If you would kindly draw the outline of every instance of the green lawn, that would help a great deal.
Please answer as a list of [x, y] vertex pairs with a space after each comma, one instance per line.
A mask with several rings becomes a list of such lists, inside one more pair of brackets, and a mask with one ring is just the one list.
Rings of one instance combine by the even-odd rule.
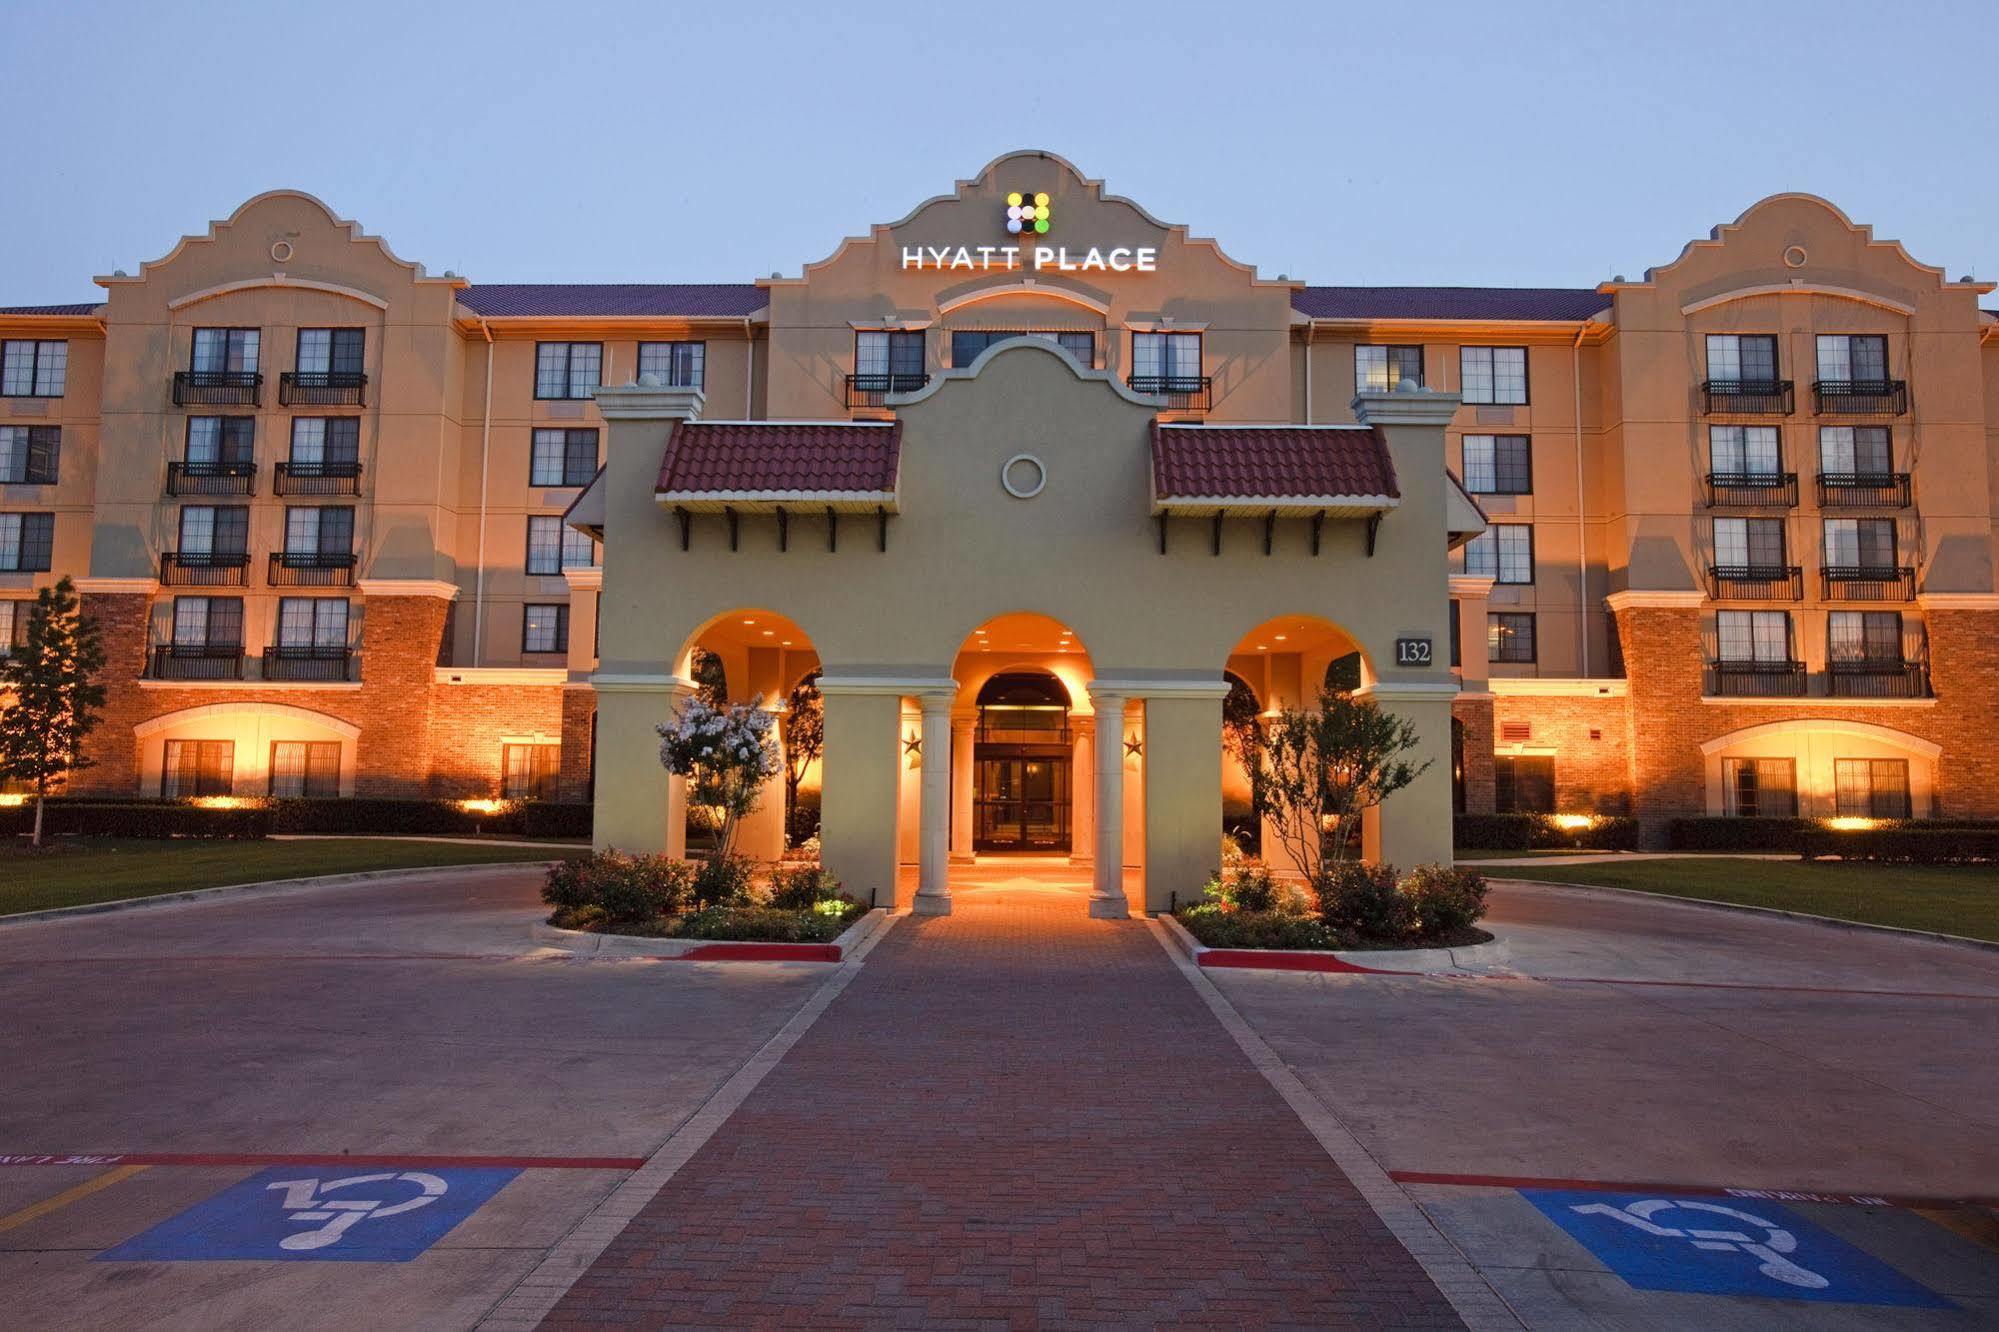
[[1810, 913], [1857, 921], [1999, 941], [1999, 866], [1930, 866], [1847, 864], [1790, 860], [1770, 861], [1731, 859], [1635, 860], [1625, 862], [1493, 870], [1493, 876], [1597, 885]]
[[0, 915], [50, 908], [152, 896], [183, 890], [288, 878], [395, 868], [524, 861], [556, 857], [581, 846], [540, 848], [487, 845], [471, 842], [430, 842], [359, 838], [289, 841], [172, 840], [85, 838], [64, 840], [64, 850], [39, 854], [0, 848]]
[[1540, 848], [1520, 850], [1502, 850], [1484, 849], [1454, 850], [1453, 857], [1459, 861], [1480, 861], [1500, 859], [1537, 858], [1559, 859], [1564, 857], [1613, 855], [1618, 853], [1599, 850], [1567, 848]]

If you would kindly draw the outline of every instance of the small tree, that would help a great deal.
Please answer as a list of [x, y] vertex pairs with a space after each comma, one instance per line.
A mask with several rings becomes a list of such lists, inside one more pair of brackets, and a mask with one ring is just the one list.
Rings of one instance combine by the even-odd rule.
[[815, 683], [819, 673], [815, 670], [794, 688], [788, 698], [783, 730], [786, 791], [785, 796], [786, 829], [788, 836], [795, 826], [798, 790], [804, 776], [823, 751], [824, 733], [823, 699]]
[[762, 708], [760, 697], [748, 703], [717, 707], [698, 693], [685, 701], [671, 721], [655, 727], [661, 738], [660, 761], [671, 773], [688, 779], [688, 801], [715, 810], [719, 820], [717, 860], [729, 856], [740, 819], [759, 808], [764, 785], [782, 770], [777, 743], [772, 733], [775, 718]]
[[100, 720], [96, 711], [104, 705], [106, 690], [93, 679], [106, 661], [95, 622], [82, 616], [72, 581], [66, 574], [54, 587], [42, 589], [29, 612], [24, 641], [0, 661], [0, 733], [0, 776], [33, 784], [36, 803], [32, 844], [42, 846], [45, 802], [49, 787], [93, 762], [81, 753], [82, 741]]
[[1257, 803], [1300, 868], [1316, 881], [1325, 860], [1343, 861], [1350, 835], [1364, 811], [1413, 783], [1431, 764], [1415, 764], [1402, 757], [1420, 743], [1413, 724], [1343, 690], [1320, 689], [1317, 711], [1283, 710], [1263, 728], [1262, 761], [1251, 776]]
[[691, 673], [699, 696], [718, 710], [727, 704], [728, 692], [725, 664], [719, 655], [709, 650], [697, 647], [692, 654]]

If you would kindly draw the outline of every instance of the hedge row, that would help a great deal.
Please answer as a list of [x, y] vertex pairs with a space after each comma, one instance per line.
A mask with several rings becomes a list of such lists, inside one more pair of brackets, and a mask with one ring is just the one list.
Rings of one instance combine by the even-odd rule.
[[[589, 837], [592, 826], [591, 805], [506, 801], [491, 811], [465, 809], [457, 801], [358, 798], [260, 799], [232, 809], [209, 808], [189, 801], [141, 801], [111, 798], [101, 801], [82, 799], [50, 799], [44, 822], [45, 833], [121, 837], [262, 837], [270, 833], [357, 835], [408, 834], [566, 838]], [[0, 808], [0, 835], [26, 834], [33, 828], [33, 803]]]
[[1520, 850], [1550, 848], [1604, 850], [1633, 850], [1638, 845], [1639, 825], [1637, 819], [1619, 816], [1590, 816], [1593, 821], [1585, 826], [1563, 827], [1555, 821], [1560, 816], [1537, 813], [1510, 813], [1502, 814], [1456, 814], [1454, 821], [1454, 846], [1466, 850]]
[[[49, 802], [43, 824], [45, 835], [74, 835], [137, 838], [181, 837], [262, 839], [272, 830], [271, 810], [255, 807], [215, 809], [176, 803], [93, 804], [75, 801]], [[0, 807], [0, 835], [17, 836], [32, 833], [35, 810], [31, 805]]]
[[1821, 829], [1805, 834], [1800, 854], [1807, 859], [1834, 855], [1848, 861], [1899, 862], [1922, 864], [1956, 864], [1999, 860], [1999, 828], [1924, 828], [1901, 826], [1871, 829], [1843, 831]]
[[1978, 833], [1999, 834], [1999, 822], [1974, 820], [1886, 820], [1874, 828], [1857, 830], [1830, 829], [1821, 820], [1800, 818], [1704, 817], [1673, 820], [1667, 829], [1670, 848], [1684, 851], [1793, 853], [1811, 855], [1863, 855], [1859, 850], [1851, 853], [1834, 848], [1866, 845], [1862, 840], [1899, 832], [1926, 836], [1949, 833]]

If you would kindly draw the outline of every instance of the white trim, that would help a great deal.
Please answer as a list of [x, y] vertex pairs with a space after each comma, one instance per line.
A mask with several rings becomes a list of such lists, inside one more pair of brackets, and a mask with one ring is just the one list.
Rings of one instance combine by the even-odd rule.
[[1682, 315], [1690, 315], [1731, 302], [1763, 296], [1805, 295], [1837, 298], [1875, 306], [1905, 316], [1915, 315], [1915, 307], [1886, 297], [1851, 288], [1809, 283], [1800, 278], [1787, 283], [1758, 285], [1725, 292], [1683, 305], [1680, 310]]
[[932, 327], [937, 322], [933, 319], [905, 319], [900, 317], [886, 318], [875, 320], [849, 320], [848, 325], [855, 331], [917, 331]]
[[1169, 318], [1156, 319], [1125, 319], [1121, 325], [1126, 331], [1142, 333], [1185, 333], [1204, 334], [1210, 326], [1206, 321], [1181, 321]]
[[1621, 678], [1564, 678], [1492, 677], [1487, 682], [1491, 694], [1504, 697], [1586, 697], [1623, 698], [1629, 694], [1629, 681]]
[[1496, 577], [1491, 575], [1451, 574], [1448, 580], [1450, 594], [1456, 598], [1477, 598], [1488, 597], [1496, 583]]
[[[1942, 745], [1892, 728], [1862, 722], [1832, 719], [1800, 719], [1754, 725], [1737, 729], [1700, 743], [1703, 756], [1712, 756], [1725, 749], [1744, 742], [1769, 736], [1792, 734], [1843, 734], [1893, 745], [1933, 761], [1942, 755]], [[1836, 700], [1841, 705], [1862, 700]], [[1818, 699], [1810, 702], [1825, 704], [1830, 700]], [[1704, 701], [1742, 702], [1742, 700], [1711, 700]], [[1934, 700], [1919, 700], [1933, 705]], [[1890, 700], [1905, 703], [1913, 700]]]
[[603, 574], [601, 565], [577, 566], [565, 568], [561, 573], [572, 592], [601, 590]]
[[599, 693], [689, 694], [699, 688], [696, 682], [688, 678], [670, 674], [607, 673], [599, 672], [591, 675], [586, 682]]
[[[242, 702], [200, 705], [182, 709], [138, 722], [133, 728], [134, 738], [145, 738], [185, 722], [207, 716], [252, 714], [310, 723], [335, 732], [348, 741], [357, 741], [361, 733], [360, 726], [321, 712], [289, 705], [258, 702]], [[163, 684], [172, 687], [185, 687], [189, 682], [162, 682], [140, 681], [141, 686]]]
[[[1110, 305], [1066, 288], [1047, 286], [1030, 277], [1014, 283], [1004, 283], [978, 289], [940, 302], [937, 308], [940, 315], [945, 315], [965, 306], [993, 299], [1021, 296], [1049, 296], [1081, 306], [1107, 318], [1110, 310]], [[1078, 328], [1077, 332], [1091, 331]]]
[[[1001, 465], [1000, 476], [1003, 489], [1014, 498], [1024, 500], [1036, 498], [1045, 489], [1049, 475], [1048, 467], [1039, 457], [1031, 453], [1023, 452], [1011, 456]], [[1015, 463], [1031, 463], [1037, 471], [1037, 479], [1031, 489], [1016, 486], [1010, 475]]]
[[156, 578], [148, 577], [84, 577], [73, 580], [74, 590], [81, 594], [116, 594], [131, 593], [154, 594], [161, 588]]
[[260, 693], [269, 692], [353, 692], [362, 688], [361, 682], [304, 682], [249, 680], [162, 680], [146, 678], [134, 682], [142, 691], [175, 690], [208, 691], [231, 690], [248, 690]]
[[1919, 605], [1926, 609], [1954, 611], [1989, 610], [1999, 610], [1999, 592], [1957, 592], [1937, 591], [1919, 593], [1916, 599]]
[[387, 312], [389, 305], [386, 300], [355, 288], [309, 279], [295, 278], [283, 273], [274, 273], [270, 276], [238, 280], [195, 291], [169, 301], [166, 308], [175, 311], [207, 300], [245, 290], [270, 287], [305, 289], [345, 297]]
[[500, 746], [561, 747], [560, 736], [552, 736], [543, 732], [537, 731], [532, 733], [512, 735], [504, 734], [497, 738]]
[[1705, 705], [1743, 707], [1816, 708], [1833, 707], [1844, 708], [1852, 706], [1868, 709], [1927, 709], [1935, 707], [1938, 700], [1934, 698], [1800, 697], [1756, 697], [1703, 695], [1700, 700]]
[[1057, 357], [1069, 367], [1079, 380], [1104, 382], [1124, 400], [1132, 404], [1157, 410], [1167, 407], [1167, 396], [1138, 394], [1113, 372], [1084, 366], [1067, 350], [1051, 339], [1031, 334], [1002, 340], [987, 347], [968, 367], [945, 370], [931, 376], [926, 386], [909, 393], [884, 395], [884, 405], [890, 407], [908, 406], [922, 402], [940, 391], [948, 383], [975, 378], [994, 356], [1023, 350], [1038, 351]]
[[434, 667], [433, 682], [442, 685], [492, 686], [556, 686], [566, 684], [569, 677], [568, 668]]
[[1152, 509], [1154, 514], [1179, 510], [1201, 510], [1200, 516], [1208, 516], [1214, 509], [1266, 512], [1272, 509], [1308, 514], [1323, 511], [1335, 517], [1386, 511], [1399, 507], [1399, 498], [1383, 495], [1263, 496], [1169, 496], [1154, 499]]
[[1152, 699], [1225, 699], [1232, 687], [1227, 681], [1193, 677], [1133, 678], [1106, 677], [1085, 682], [1093, 703], [1100, 699], [1116, 699], [1128, 701]]
[[360, 579], [355, 586], [366, 597], [434, 597], [454, 601], [460, 594], [461, 589], [457, 584], [441, 580], [419, 579]]
[[1626, 609], [1651, 608], [1691, 609], [1701, 607], [1707, 600], [1706, 594], [1698, 590], [1628, 589], [1607, 594], [1604, 599], [1606, 606], [1614, 612]]
[[1357, 698], [1419, 702], [1448, 702], [1455, 699], [1461, 692], [1461, 687], [1456, 681], [1436, 682], [1387, 680], [1366, 684], [1354, 692]]
[[822, 695], [887, 696], [922, 696], [946, 692], [954, 698], [959, 690], [958, 682], [950, 677], [842, 676], [822, 676], [816, 685]]

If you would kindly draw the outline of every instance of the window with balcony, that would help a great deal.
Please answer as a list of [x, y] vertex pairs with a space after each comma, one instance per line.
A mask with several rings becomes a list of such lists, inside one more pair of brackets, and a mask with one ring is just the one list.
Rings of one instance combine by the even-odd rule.
[[532, 434], [530, 484], [539, 487], [579, 487], [587, 485], [595, 475], [599, 464], [599, 437], [596, 429], [535, 429]]
[[1554, 755], [1502, 755], [1494, 758], [1495, 810], [1500, 813], [1552, 813], [1555, 808]]
[[1821, 507], [1908, 507], [1911, 502], [1910, 474], [1894, 470], [1891, 432], [1887, 426], [1821, 426], [1819, 431], [1820, 449], [1819, 493]]
[[560, 770], [560, 750], [558, 745], [544, 744], [517, 744], [502, 746], [502, 795], [509, 799], [552, 799], [556, 796]]
[[1792, 381], [1778, 379], [1778, 339], [1773, 335], [1716, 334], [1706, 336], [1707, 377], [1702, 384], [1706, 411], [1742, 414], [1788, 414], [1793, 410]]
[[657, 376], [660, 386], [674, 388], [703, 388], [705, 375], [705, 343], [700, 341], [673, 341], [669, 342], [641, 342], [638, 347], [638, 373], [642, 379], [648, 374]]
[[1463, 402], [1476, 404], [1521, 405], [1528, 403], [1527, 357], [1525, 347], [1462, 347], [1461, 352], [1461, 389]]
[[348, 677], [350, 604], [344, 597], [288, 597], [280, 599], [275, 644], [265, 655], [265, 677], [273, 679], [344, 681]]
[[1711, 425], [1709, 429], [1710, 445], [1710, 470], [1706, 478], [1710, 505], [1794, 505], [1797, 500], [1795, 475], [1783, 471], [1780, 432], [1776, 426]]
[[187, 505], [181, 508], [178, 529], [178, 552], [185, 562], [193, 564], [206, 557], [229, 558], [247, 556], [248, 506]]
[[1488, 661], [1495, 663], [1534, 663], [1537, 658], [1535, 617], [1532, 613], [1504, 612], [1488, 614]]
[[898, 330], [857, 330], [855, 335], [854, 372], [847, 380], [847, 403], [849, 407], [879, 407], [886, 395], [916, 391], [926, 383], [924, 334], [920, 331]]
[[1927, 697], [1928, 685], [1920, 632], [1912, 651], [1901, 613], [1892, 611], [1830, 611], [1828, 618], [1828, 642], [1827, 661], [1830, 694], [1847, 697]]
[[1878, 382], [1888, 379], [1887, 345], [1885, 336], [1819, 335], [1816, 339], [1817, 374], [1820, 380], [1842, 382]]
[[58, 398], [64, 395], [66, 377], [67, 343], [62, 340], [6, 340], [0, 347], [0, 396]]
[[1828, 518], [1823, 520], [1825, 564], [1829, 572], [1837, 571], [1836, 576], [1861, 577], [1892, 577], [1896, 568], [1897, 554], [1896, 521], [1885, 518]]
[[1198, 333], [1135, 332], [1132, 336], [1132, 368], [1128, 383], [1133, 392], [1166, 396], [1171, 408], [1178, 410], [1206, 410], [1211, 404], [1211, 379], [1202, 373], [1204, 364], [1202, 335]]
[[168, 467], [168, 495], [247, 495], [253, 493], [255, 472], [254, 453], [255, 418], [251, 416], [188, 416], [182, 461]]
[[43, 572], [52, 569], [52, 554], [54, 514], [50, 512], [35, 513], [0, 513], [0, 572]]
[[358, 328], [300, 328], [297, 333], [295, 370], [280, 377], [280, 402], [286, 405], [362, 405], [365, 391], [365, 330]]
[[1355, 350], [1355, 383], [1357, 392], [1392, 390], [1405, 380], [1411, 381], [1418, 387], [1422, 387], [1424, 376], [1423, 348], [1418, 346], [1356, 345]]
[[160, 679], [211, 680], [241, 679], [243, 650], [243, 600], [234, 597], [184, 596], [173, 599], [170, 641], [154, 646], [151, 676]]
[[276, 741], [272, 743], [268, 793], [275, 798], [332, 798], [338, 796], [342, 749], [339, 742]]
[[283, 551], [271, 556], [270, 580], [273, 586], [350, 585], [357, 556], [354, 551], [355, 510], [348, 506], [287, 507]]
[[1525, 435], [1465, 435], [1463, 439], [1464, 478], [1467, 491], [1474, 494], [1509, 495], [1524, 495], [1532, 493], [1531, 440]]
[[951, 333], [951, 363], [954, 368], [968, 367], [989, 347], [1010, 338], [1028, 336], [1044, 338], [1054, 342], [1068, 352], [1086, 369], [1094, 366], [1095, 334], [1088, 331], [1046, 331], [1022, 329], [955, 331]]
[[1706, 690], [1711, 696], [1779, 697], [1803, 695], [1805, 683], [1803, 666], [1792, 650], [1790, 613], [1781, 611], [1719, 611], [1715, 618], [1716, 637]]
[[0, 484], [53, 485], [59, 483], [60, 427], [0, 425]]
[[274, 492], [284, 496], [359, 494], [359, 417], [295, 417], [292, 421], [289, 458], [274, 468]]
[[1533, 529], [1531, 523], [1492, 524], [1465, 546], [1465, 570], [1467, 574], [1493, 577], [1499, 584], [1532, 584], [1534, 577]]
[[1797, 813], [1795, 761], [1787, 758], [1731, 758], [1723, 760], [1723, 787], [1724, 815], [1742, 817], [1795, 817]]
[[1735, 597], [1778, 599], [1795, 599], [1801, 595], [1797, 571], [1786, 562], [1785, 524], [1782, 519], [1766, 518], [1717, 517], [1712, 522], [1714, 563], [1710, 571], [1710, 594], [1717, 598]]
[[523, 653], [560, 653], [568, 650], [568, 605], [561, 603], [529, 603], [524, 607], [522, 649]]
[[603, 352], [601, 342], [539, 342], [536, 346], [536, 365], [534, 395], [536, 399], [589, 399], [601, 382]]
[[191, 798], [232, 794], [233, 787], [233, 742], [214, 740], [170, 740], [165, 742], [161, 794], [163, 798]]
[[1883, 819], [1906, 819], [1912, 816], [1907, 760], [1898, 759], [1834, 759], [1835, 807], [1837, 816]]
[[194, 331], [190, 367], [196, 374], [252, 375], [259, 370], [260, 330], [237, 328], [199, 328]]
[[1907, 410], [1907, 383], [1889, 377], [1887, 339], [1880, 335], [1819, 335], [1816, 339], [1817, 378], [1814, 387], [1817, 410], [1822, 413], [1874, 415], [1899, 415]]

